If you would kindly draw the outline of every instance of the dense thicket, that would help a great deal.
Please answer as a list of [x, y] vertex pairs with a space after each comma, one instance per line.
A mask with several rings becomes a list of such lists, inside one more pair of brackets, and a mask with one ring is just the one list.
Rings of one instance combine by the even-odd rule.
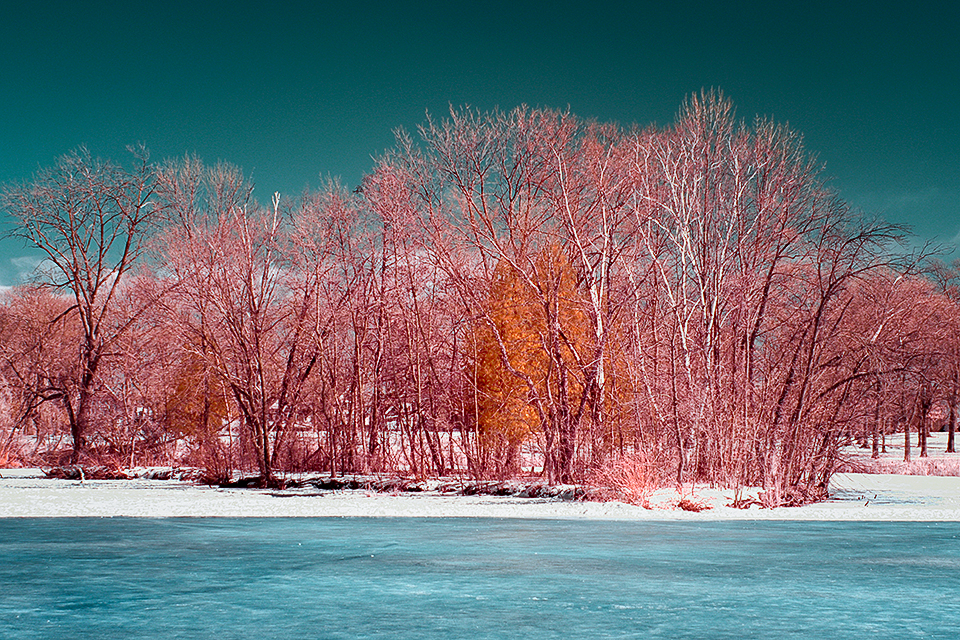
[[[954, 271], [939, 264], [932, 279], [919, 276], [894, 249], [899, 229], [861, 218], [833, 194], [797, 134], [764, 119], [745, 125], [721, 96], [709, 92], [687, 100], [672, 127], [638, 130], [584, 121], [566, 112], [521, 108], [508, 112], [453, 111], [445, 121], [427, 120], [415, 137], [402, 133], [355, 192], [333, 184], [295, 199], [275, 195], [269, 208], [260, 204], [238, 169], [205, 166], [195, 158], [126, 170], [76, 154], [34, 181], [5, 189], [2, 207], [18, 221], [19, 234], [51, 258], [41, 283], [9, 292], [0, 313], [5, 454], [28, 433], [42, 451], [70, 428], [72, 457], [199, 464], [218, 477], [253, 467], [267, 483], [278, 470], [504, 477], [537, 472], [551, 482], [580, 482], [619, 474], [639, 486], [702, 482], [731, 487], [764, 486], [767, 505], [793, 504], [823, 498], [841, 446], [853, 438], [879, 449], [885, 434], [898, 430], [923, 432], [940, 406], [953, 429], [960, 374]], [[149, 237], [153, 253], [141, 259]]]

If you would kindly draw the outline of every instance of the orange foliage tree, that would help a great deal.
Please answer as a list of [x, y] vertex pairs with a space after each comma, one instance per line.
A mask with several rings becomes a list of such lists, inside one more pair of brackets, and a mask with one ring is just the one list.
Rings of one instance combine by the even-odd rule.
[[498, 264], [490, 281], [483, 313], [475, 320], [469, 350], [469, 365], [476, 389], [475, 411], [484, 462], [498, 475], [512, 475], [520, 470], [519, 450], [523, 444], [535, 438], [545, 453], [545, 465], [560, 465], [562, 453], [553, 451], [560, 434], [550, 426], [555, 425], [563, 406], [575, 414], [567, 418], [579, 423], [588, 410], [587, 375], [582, 366], [582, 354], [589, 350], [589, 321], [583, 307], [571, 262], [557, 246], [551, 246], [540, 253], [534, 261], [533, 278], [522, 278], [505, 260]]

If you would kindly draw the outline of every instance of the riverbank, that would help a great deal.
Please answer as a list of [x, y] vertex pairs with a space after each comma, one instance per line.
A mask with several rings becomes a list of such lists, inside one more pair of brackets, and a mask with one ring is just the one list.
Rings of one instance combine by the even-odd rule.
[[[649, 508], [617, 502], [590, 502], [556, 498], [477, 495], [450, 495], [434, 491], [385, 493], [362, 490], [319, 490], [312, 486], [285, 490], [218, 488], [177, 480], [63, 480], [46, 478], [39, 469], [0, 470], [0, 517], [329, 517], [468, 517], [633, 520], [806, 520], [837, 521], [905, 520], [916, 521], [960, 521], [960, 477], [869, 474], [838, 474], [831, 484], [829, 501], [800, 507], [763, 509], [755, 505], [744, 510], [730, 506], [734, 499], [733, 491], [694, 487], [681, 494], [675, 490], [660, 490], [649, 494]], [[695, 513], [678, 508], [679, 501], [685, 498], [708, 508]]]
[[[570, 499], [574, 492], [555, 492], [552, 496], [492, 495], [455, 495], [442, 482], [424, 483], [416, 491], [319, 488], [309, 483], [286, 489], [223, 488], [174, 479], [79, 480], [47, 478], [39, 468], [0, 470], [0, 517], [476, 517], [621, 520], [681, 520], [960, 521], [960, 454], [944, 454], [946, 434], [936, 433], [929, 438], [929, 458], [903, 463], [903, 434], [887, 437], [887, 449], [878, 460], [870, 459], [870, 450], [853, 446], [844, 449], [845, 468], [852, 471], [897, 471], [893, 473], [840, 473], [833, 476], [827, 501], [798, 507], [763, 509], [755, 504], [747, 508], [734, 508], [735, 492], [704, 487], [654, 490], [646, 498], [645, 507], [614, 501], [601, 502]], [[743, 503], [759, 499], [759, 489], [747, 489], [739, 497]], [[693, 506], [702, 510], [689, 512], [680, 506]]]

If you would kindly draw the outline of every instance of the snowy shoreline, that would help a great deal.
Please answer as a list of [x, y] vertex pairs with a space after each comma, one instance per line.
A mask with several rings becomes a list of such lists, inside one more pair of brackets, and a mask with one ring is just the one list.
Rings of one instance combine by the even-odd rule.
[[838, 473], [831, 483], [829, 501], [799, 507], [739, 509], [727, 506], [733, 499], [733, 492], [700, 487], [684, 495], [711, 508], [700, 512], [686, 512], [676, 507], [681, 496], [674, 490], [662, 490], [651, 493], [648, 508], [616, 502], [571, 501], [554, 498], [523, 498], [508, 496], [466, 496], [435, 493], [379, 493], [363, 490], [323, 491], [312, 488], [278, 490], [262, 489], [226, 489], [173, 480], [59, 480], [46, 478], [39, 469], [0, 469], [0, 518], [99, 517], [462, 517], [633, 520], [695, 520], [926, 521], [960, 521], [960, 477]]

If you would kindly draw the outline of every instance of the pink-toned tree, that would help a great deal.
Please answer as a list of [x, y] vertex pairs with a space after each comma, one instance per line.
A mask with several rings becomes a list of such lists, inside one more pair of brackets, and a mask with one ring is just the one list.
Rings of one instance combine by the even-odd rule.
[[262, 484], [274, 485], [277, 457], [298, 415], [305, 386], [319, 355], [310, 331], [311, 313], [316, 304], [317, 281], [314, 273], [299, 268], [290, 235], [292, 214], [280, 209], [279, 194], [275, 195], [272, 209], [264, 209], [251, 199], [252, 189], [237, 170], [223, 165], [208, 170], [192, 160], [166, 166], [160, 173], [159, 191], [173, 222], [165, 239], [165, 268], [172, 282], [168, 302], [180, 323], [184, 338], [181, 343], [210, 368], [228, 390], [254, 456]]
[[0, 371], [5, 391], [3, 450], [7, 457], [16, 456], [20, 448], [16, 446], [19, 434], [28, 434], [36, 440], [31, 456], [57, 449], [64, 436], [61, 421], [67, 420], [61, 399], [64, 394], [75, 393], [77, 363], [72, 356], [80, 338], [80, 328], [75, 316], [69, 313], [70, 301], [43, 288], [25, 286], [4, 293], [0, 307]]
[[135, 167], [129, 169], [92, 157], [84, 148], [61, 158], [53, 168], [41, 170], [31, 183], [7, 186], [0, 196], [0, 207], [15, 223], [14, 234], [45, 257], [37, 273], [39, 281], [71, 299], [67, 313], [75, 315], [81, 328], [80, 340], [72, 352], [74, 378], [57, 397], [68, 415], [73, 441], [72, 462], [79, 462], [86, 452], [88, 435], [93, 427], [91, 404], [100, 367], [135, 317], [120, 317], [116, 312], [119, 292], [145, 250], [145, 241], [155, 221], [157, 209], [153, 200], [154, 173], [145, 151], [137, 150]]
[[858, 378], [830, 358], [839, 351], [850, 284], [888, 261], [883, 252], [896, 229], [864, 223], [826, 189], [814, 162], [807, 156], [798, 137], [782, 127], [761, 120], [749, 127], [734, 118], [732, 105], [720, 95], [710, 92], [689, 98], [674, 125], [666, 131], [636, 134], [634, 158], [636, 252], [626, 261], [633, 281], [646, 285], [637, 295], [636, 321], [644, 324], [635, 331], [641, 387], [662, 433], [672, 432], [677, 459], [677, 482], [694, 479], [733, 485], [762, 484], [769, 504], [800, 502], [822, 495], [832, 470], [847, 401]]
[[[558, 273], [537, 263], [555, 245], [578, 262], [598, 308], [603, 304], [604, 269], [610, 256], [602, 254], [598, 264], [586, 233], [582, 234], [580, 251], [574, 252], [569, 240], [588, 217], [584, 202], [574, 202], [574, 192], [582, 187], [568, 173], [578, 171], [569, 164], [582, 140], [590, 137], [583, 124], [568, 113], [520, 108], [507, 113], [451, 112], [450, 118], [441, 122], [431, 120], [419, 130], [422, 147], [401, 134], [396, 151], [385, 158], [380, 173], [391, 172], [404, 183], [421, 238], [423, 262], [438, 265], [462, 309], [461, 315], [484, 322], [494, 334], [503, 367], [524, 386], [544, 437], [544, 468], [550, 480], [573, 481], [582, 423], [589, 412], [588, 395], [575, 392], [604, 374], [596, 359], [597, 345], [572, 360], [565, 356], [570, 347], [561, 309], [564, 305], [581, 305], [583, 300], [561, 301]], [[530, 375], [513, 366], [487, 302], [487, 286], [497, 269], [506, 270], [534, 295], [545, 326], [538, 345], [546, 359], [552, 383], [540, 388]], [[603, 339], [602, 312], [594, 325]]]

